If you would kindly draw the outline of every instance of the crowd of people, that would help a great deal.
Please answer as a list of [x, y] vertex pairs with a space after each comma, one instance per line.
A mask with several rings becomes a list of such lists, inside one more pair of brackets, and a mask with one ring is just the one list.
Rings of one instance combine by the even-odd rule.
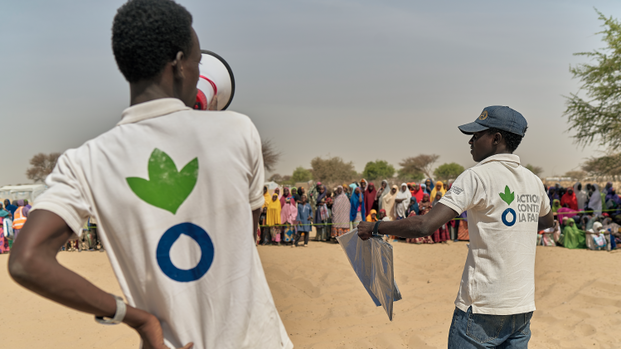
[[598, 184], [588, 184], [584, 187], [579, 181], [570, 187], [564, 188], [557, 183], [546, 188], [556, 220], [553, 227], [539, 233], [539, 243], [545, 246], [561, 246], [572, 249], [585, 248], [596, 250], [611, 250], [616, 248], [617, 243], [621, 242], [620, 226], [621, 222], [621, 198], [617, 195], [612, 183], [608, 182], [602, 190]]
[[[32, 207], [26, 199], [22, 200], [13, 200], [5, 199], [3, 203], [0, 203], [0, 254], [6, 253], [10, 252], [13, 242], [17, 237], [28, 218], [29, 211]], [[84, 227], [84, 232], [80, 238], [72, 239], [67, 242], [61, 249], [63, 251], [79, 251], [88, 250], [93, 251], [97, 250], [103, 252], [103, 248], [100, 240], [97, 234], [97, 225], [94, 218], [90, 218]]]
[[[329, 190], [321, 181], [311, 186], [307, 194], [305, 187], [278, 187], [271, 193], [264, 187], [265, 202], [260, 219], [258, 244], [267, 245], [272, 244], [298, 246], [303, 239], [303, 246], [307, 246], [313, 226], [316, 230], [315, 241], [332, 241], [355, 227], [360, 221], [397, 220], [414, 215], [423, 215], [430, 211], [450, 188], [450, 184], [428, 179], [421, 183], [411, 182], [391, 186], [384, 179], [377, 189], [374, 183], [363, 179], [358, 182], [340, 185]], [[554, 227], [539, 232], [538, 244], [546, 246], [561, 246], [569, 248], [587, 248], [597, 250], [610, 250], [616, 248], [617, 242], [621, 242], [621, 199], [609, 182], [602, 191], [597, 184], [587, 184], [584, 188], [579, 182], [572, 187], [564, 188], [557, 184], [546, 188], [556, 218]], [[408, 243], [429, 244], [469, 239], [467, 216], [464, 212], [428, 237], [401, 240]], [[385, 237], [394, 241], [401, 241], [396, 237]]]
[[[314, 226], [316, 230], [315, 240], [320, 241], [336, 241], [336, 237], [340, 236], [353, 228], [361, 221], [375, 222], [379, 220], [389, 221], [403, 219], [412, 215], [425, 215], [438, 202], [450, 187], [447, 183], [428, 179], [422, 183], [412, 182], [389, 186], [388, 181], [383, 179], [378, 189], [373, 182], [363, 179], [358, 182], [348, 183], [329, 189], [320, 182], [311, 186], [308, 193], [304, 187], [291, 187], [275, 188], [272, 194], [264, 187], [265, 202], [260, 219], [259, 244], [286, 244], [298, 247], [300, 239], [304, 238], [304, 246], [308, 246], [309, 234]], [[456, 220], [444, 225], [429, 237], [404, 240], [410, 243], [440, 243], [458, 239], [460, 220]], [[386, 237], [394, 241], [398, 241], [397, 237]]]

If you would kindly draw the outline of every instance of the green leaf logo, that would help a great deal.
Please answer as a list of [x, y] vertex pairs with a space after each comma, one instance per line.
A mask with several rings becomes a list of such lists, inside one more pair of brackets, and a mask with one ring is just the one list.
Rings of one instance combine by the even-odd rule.
[[502, 200], [506, 202], [509, 206], [514, 200], [514, 192], [511, 192], [508, 186], [505, 187], [505, 192], [503, 193], [499, 193], [500, 196]]
[[148, 168], [149, 180], [136, 177], [130, 177], [126, 178], [128, 184], [134, 193], [141, 199], [147, 203], [175, 214], [180, 206], [192, 191], [197, 181], [198, 173], [198, 159], [194, 158], [179, 171], [171, 158], [164, 152], [156, 148], [151, 154], [148, 164]]

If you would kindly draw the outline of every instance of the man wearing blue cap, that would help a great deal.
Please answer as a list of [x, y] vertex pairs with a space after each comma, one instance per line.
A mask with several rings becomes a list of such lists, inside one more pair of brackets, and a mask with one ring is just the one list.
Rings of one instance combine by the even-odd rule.
[[428, 214], [391, 222], [360, 222], [358, 235], [365, 240], [376, 234], [396, 235], [407, 238], [416, 238], [430, 235], [442, 225], [463, 212], [468, 211], [470, 242], [468, 255], [455, 305], [448, 343], [448, 348], [527, 348], [530, 337], [530, 320], [535, 309], [534, 296], [534, 271], [537, 231], [553, 225], [553, 214], [541, 180], [530, 171], [521, 165], [519, 157], [513, 153], [524, 137], [527, 127], [526, 119], [517, 111], [506, 106], [491, 106], [485, 108], [474, 122], [459, 126], [460, 132], [472, 136], [469, 141], [472, 157], [478, 164], [462, 173], [442, 199]]

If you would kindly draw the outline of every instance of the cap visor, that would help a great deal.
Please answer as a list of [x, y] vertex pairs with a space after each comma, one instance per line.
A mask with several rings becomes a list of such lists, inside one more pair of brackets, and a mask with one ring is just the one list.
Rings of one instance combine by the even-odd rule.
[[458, 127], [461, 132], [467, 135], [469, 135], [473, 134], [477, 132], [483, 131], [489, 128], [489, 127], [484, 126], [475, 122], [470, 123], [459, 126]]

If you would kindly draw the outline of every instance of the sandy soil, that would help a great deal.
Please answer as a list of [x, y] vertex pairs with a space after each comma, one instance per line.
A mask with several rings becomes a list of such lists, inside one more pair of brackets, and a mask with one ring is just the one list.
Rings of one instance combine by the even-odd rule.
[[[261, 246], [259, 250], [271, 289], [282, 318], [296, 348], [445, 348], [456, 294], [467, 252], [466, 242], [432, 245], [395, 244], [395, 275], [404, 299], [395, 303], [394, 320], [390, 323], [382, 307], [376, 308], [357, 279], [340, 247], [329, 243], [311, 242], [308, 248]], [[621, 258], [621, 253], [538, 247], [536, 269], [536, 311], [531, 324], [533, 335], [529, 348], [621, 348], [621, 337], [615, 332], [621, 322], [621, 269], [617, 267]], [[0, 292], [4, 300], [1, 307], [0, 348], [138, 348], [139, 337], [126, 326], [105, 326], [96, 324], [90, 315], [79, 313], [41, 298], [17, 286], [6, 273], [7, 254], [0, 257]], [[72, 253], [62, 252], [59, 261], [109, 292], [119, 294], [120, 290], [111, 270], [105, 253], [93, 252]]]

